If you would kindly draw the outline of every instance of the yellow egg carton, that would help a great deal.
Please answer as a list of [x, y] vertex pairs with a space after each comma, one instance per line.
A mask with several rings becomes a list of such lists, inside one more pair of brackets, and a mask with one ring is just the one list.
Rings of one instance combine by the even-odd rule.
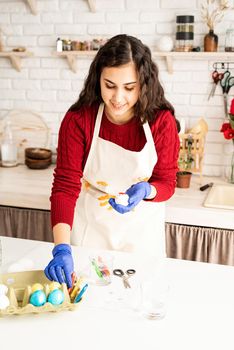
[[42, 270], [37, 270], [33, 271], [29, 271], [12, 273], [3, 274], [0, 276], [1, 282], [8, 287], [8, 291], [7, 295], [11, 304], [5, 309], [0, 311], [0, 316], [13, 315], [18, 315], [34, 313], [36, 314], [40, 313], [49, 312], [57, 312], [65, 310], [74, 310], [79, 303], [72, 303], [68, 291], [66, 284], [61, 284], [61, 289], [64, 294], [64, 300], [62, 304], [58, 305], [53, 305], [47, 301], [43, 306], [35, 306], [29, 303], [30, 296], [32, 292], [31, 287], [33, 284], [38, 283], [42, 284], [45, 293], [47, 297], [50, 292], [50, 288], [49, 286], [51, 282], [46, 277]]

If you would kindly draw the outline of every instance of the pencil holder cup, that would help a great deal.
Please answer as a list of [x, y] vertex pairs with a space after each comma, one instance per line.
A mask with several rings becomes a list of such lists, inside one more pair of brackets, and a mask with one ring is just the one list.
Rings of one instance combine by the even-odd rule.
[[90, 263], [90, 282], [94, 284], [102, 286], [107, 285], [111, 283], [113, 266], [113, 256], [112, 256], [108, 254], [104, 254], [100, 253], [99, 255], [92, 255], [89, 257]]

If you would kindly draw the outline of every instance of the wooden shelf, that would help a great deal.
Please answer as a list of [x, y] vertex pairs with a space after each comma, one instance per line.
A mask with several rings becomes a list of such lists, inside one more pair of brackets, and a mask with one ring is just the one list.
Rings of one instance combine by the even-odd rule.
[[33, 56], [33, 53], [31, 52], [26, 51], [24, 52], [19, 52], [7, 51], [4, 51], [0, 52], [0, 57], [9, 58], [13, 67], [18, 71], [22, 70], [21, 69], [21, 58]]
[[168, 73], [173, 74], [173, 60], [175, 59], [206, 60], [217, 60], [228, 61], [233, 60], [234, 62], [234, 52], [173, 52], [175, 51], [169, 52], [161, 52], [153, 51], [151, 55], [155, 58], [160, 57], [164, 57], [166, 61]]
[[[175, 51], [169, 52], [162, 52], [152, 51], [153, 58], [164, 58], [166, 62], [167, 68], [169, 74], [173, 74], [173, 60], [178, 59], [201, 60], [221, 60], [225, 62], [232, 60], [234, 63], [234, 52], [173, 52]], [[94, 57], [98, 51], [68, 51], [58, 52], [54, 51], [53, 55], [61, 57], [65, 57], [68, 61], [69, 66], [71, 70], [75, 73], [77, 72], [76, 57]]]
[[[37, 15], [38, 11], [37, 10], [37, 4], [36, 0], [24, 0], [28, 5], [32, 14], [35, 15]], [[91, 12], [96, 12], [95, 0], [87, 0], [89, 7]]]
[[77, 71], [77, 62], [76, 58], [79, 57], [92, 57], [92, 58], [96, 55], [97, 51], [70, 51], [56, 52], [57, 51], [53, 52], [53, 54], [54, 56], [63, 57], [67, 59], [70, 68], [75, 74]]
[[37, 13], [37, 5], [36, 0], [25, 0], [25, 1], [28, 5], [32, 14], [35, 15], [37, 15], [38, 11]]

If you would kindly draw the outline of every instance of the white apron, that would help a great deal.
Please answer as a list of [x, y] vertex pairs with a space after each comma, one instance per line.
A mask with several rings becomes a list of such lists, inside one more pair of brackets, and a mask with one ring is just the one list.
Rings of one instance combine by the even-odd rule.
[[71, 244], [98, 249], [108, 249], [148, 254], [160, 257], [165, 257], [165, 203], [161, 202], [159, 203], [142, 200], [134, 209], [134, 210], [124, 214], [120, 214], [111, 207], [108, 202], [109, 198], [113, 197], [120, 192], [124, 192], [132, 185], [141, 181], [146, 181], [151, 177], [153, 169], [157, 161], [157, 155], [151, 131], [147, 122], [143, 126], [146, 138], [146, 143], [143, 149], [139, 152], [129, 151], [109, 141], [107, 141], [99, 137], [99, 132], [104, 108], [104, 104], [100, 104], [97, 115], [91, 147], [83, 173], [82, 186], [76, 206], [73, 227], [71, 237]]

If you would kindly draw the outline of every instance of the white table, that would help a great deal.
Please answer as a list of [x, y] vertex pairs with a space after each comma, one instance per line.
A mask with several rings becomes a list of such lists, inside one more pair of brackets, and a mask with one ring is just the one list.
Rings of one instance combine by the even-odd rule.
[[[102, 293], [108, 287], [95, 287], [86, 297], [75, 311], [34, 315], [14, 316], [0, 318], [0, 339], [1, 349], [21, 349], [26, 350], [47, 349], [118, 350], [122, 349], [169, 350], [196, 350], [224, 350], [233, 349], [234, 299], [234, 267], [167, 259], [166, 264], [166, 272], [170, 288], [167, 314], [165, 319], [158, 321], [146, 320], [140, 313], [129, 308], [123, 308], [119, 310], [111, 310], [92, 306], [91, 300]], [[50, 258], [53, 245], [48, 243], [1, 237], [3, 249], [3, 273], [8, 264], [22, 257], [28, 257], [34, 261], [35, 269], [43, 269]], [[140, 277], [143, 272], [145, 266], [137, 255], [111, 252], [115, 257], [114, 267], [135, 267]], [[73, 246], [76, 269], [85, 267], [90, 251]]]

